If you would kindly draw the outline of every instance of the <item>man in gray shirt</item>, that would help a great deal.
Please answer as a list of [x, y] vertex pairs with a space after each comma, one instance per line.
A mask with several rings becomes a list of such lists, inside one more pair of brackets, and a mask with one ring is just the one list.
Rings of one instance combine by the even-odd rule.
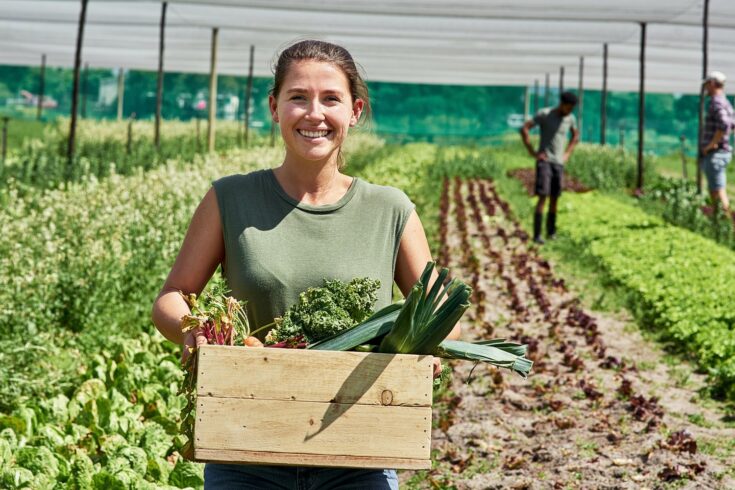
[[[541, 230], [546, 198], [550, 196], [550, 205], [546, 224], [547, 238], [554, 239], [556, 231], [556, 216], [558, 199], [562, 193], [564, 165], [570, 156], [579, 139], [579, 132], [576, 125], [576, 120], [572, 112], [577, 102], [577, 96], [570, 92], [564, 92], [561, 96], [558, 107], [541, 109], [534, 117], [526, 122], [521, 129], [522, 140], [529, 153], [536, 159], [536, 181], [535, 190], [538, 200], [534, 216], [534, 242], [540, 244], [545, 243], [541, 236]], [[540, 130], [540, 140], [538, 150], [534, 149], [530, 141], [529, 130], [538, 124]], [[568, 134], [571, 130], [571, 140], [567, 146]]]

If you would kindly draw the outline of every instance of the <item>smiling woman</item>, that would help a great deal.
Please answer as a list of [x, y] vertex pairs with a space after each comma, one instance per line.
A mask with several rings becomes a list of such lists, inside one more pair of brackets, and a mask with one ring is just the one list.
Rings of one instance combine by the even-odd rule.
[[[283, 50], [275, 66], [275, 83], [268, 100], [273, 120], [279, 123], [285, 145], [285, 155], [280, 167], [239, 175], [232, 175], [217, 179], [196, 210], [178, 256], [153, 308], [154, 323], [169, 340], [189, 346], [206, 344], [206, 338], [195, 329], [183, 336], [180, 321], [190, 311], [178, 292], [199, 294], [219, 265], [234, 298], [248, 301], [248, 322], [262, 339], [274, 318], [283, 316], [287, 309], [298, 302], [300, 293], [334, 278], [347, 283], [355, 278], [369, 278], [379, 284], [375, 310], [390, 305], [394, 281], [406, 296], [418, 280], [431, 256], [426, 236], [412, 202], [397, 188], [371, 184], [340, 172], [343, 163], [341, 148], [350, 130], [370, 113], [368, 90], [351, 56], [344, 48], [322, 41], [302, 41]], [[394, 470], [247, 466], [208, 463], [205, 469], [205, 488], [274, 488], [393, 489], [399, 487]], [[458, 325], [447, 337], [459, 338]], [[436, 359], [435, 375], [442, 370]], [[437, 279], [434, 271], [429, 286]]]

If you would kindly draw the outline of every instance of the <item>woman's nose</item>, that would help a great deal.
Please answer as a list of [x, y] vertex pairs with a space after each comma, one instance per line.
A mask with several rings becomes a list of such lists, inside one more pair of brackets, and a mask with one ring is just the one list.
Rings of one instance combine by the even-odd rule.
[[323, 119], [323, 109], [321, 103], [317, 100], [315, 100], [309, 103], [307, 108], [306, 117], [310, 119], [319, 120]]

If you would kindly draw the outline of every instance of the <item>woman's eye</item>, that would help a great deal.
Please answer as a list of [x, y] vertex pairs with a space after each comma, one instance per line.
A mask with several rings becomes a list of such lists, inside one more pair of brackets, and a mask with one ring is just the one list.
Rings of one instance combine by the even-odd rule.
[[333, 102], [340, 102], [340, 101], [339, 97], [335, 96], [328, 96], [327, 99], [328, 101]]
[[301, 95], [294, 95], [296, 96], [292, 96], [289, 100], [305, 100], [305, 97]]

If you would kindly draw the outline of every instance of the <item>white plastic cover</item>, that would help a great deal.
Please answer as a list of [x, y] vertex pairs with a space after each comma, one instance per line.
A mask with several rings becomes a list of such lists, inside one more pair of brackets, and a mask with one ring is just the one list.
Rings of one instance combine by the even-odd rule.
[[[702, 24], [703, 0], [369, 0], [170, 0], [168, 6], [164, 70], [208, 73], [212, 27], [219, 27], [218, 72], [223, 74], [246, 75], [250, 44], [255, 45], [255, 75], [269, 76], [273, 59], [279, 49], [295, 39], [318, 38], [345, 45], [362, 66], [369, 80], [470, 85], [532, 85], [535, 79], [543, 86], [545, 73], [550, 73], [552, 86], [558, 86], [559, 66], [565, 66], [565, 87], [577, 88], [579, 56], [585, 56], [584, 83], [586, 89], [601, 88], [603, 43], [609, 43], [609, 90], [638, 90], [640, 22], [647, 22], [646, 91], [697, 93], [702, 73]], [[96, 67], [157, 70], [161, 2], [90, 0], [84, 37], [83, 60]], [[36, 65], [44, 52], [50, 65], [73, 66], [80, 0], [0, 0], [0, 64]], [[709, 67], [735, 78], [735, 3], [731, 0], [710, 0]]]

